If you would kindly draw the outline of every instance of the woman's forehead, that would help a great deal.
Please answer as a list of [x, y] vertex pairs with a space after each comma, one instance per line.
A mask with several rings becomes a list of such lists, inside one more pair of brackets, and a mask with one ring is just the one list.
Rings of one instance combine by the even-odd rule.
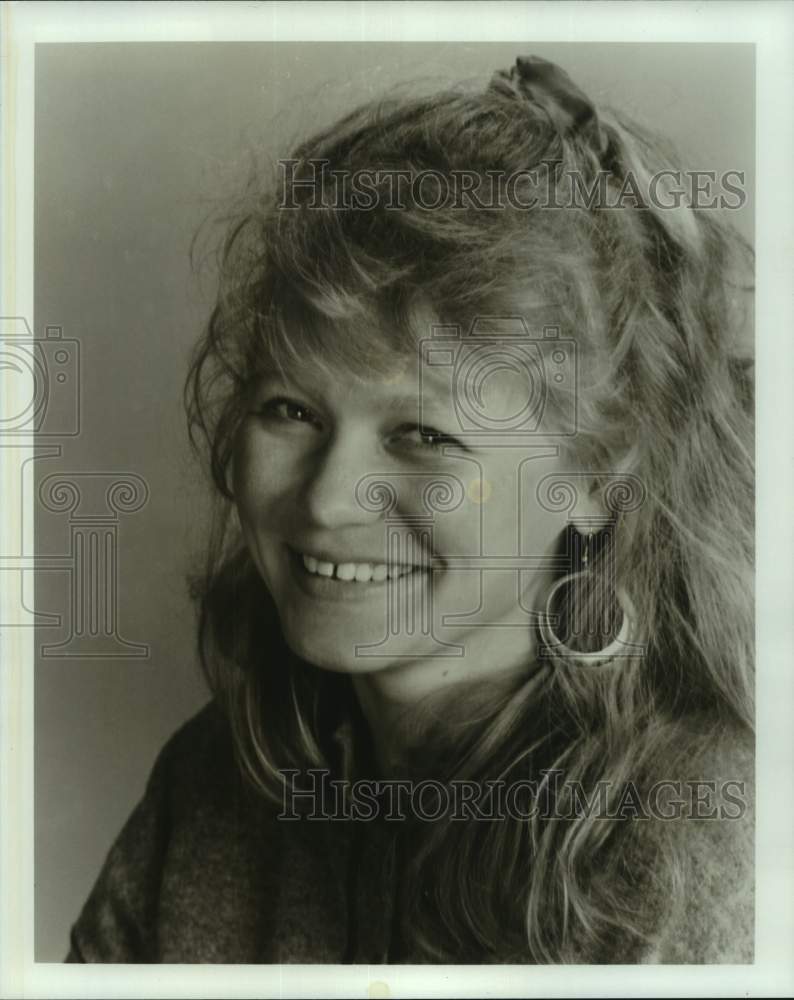
[[268, 324], [267, 347], [275, 360], [285, 364], [288, 358], [297, 364], [335, 363], [365, 377], [369, 372], [385, 373], [423, 358], [437, 343], [442, 348], [453, 348], [457, 344], [481, 344], [483, 350], [504, 354], [525, 343], [544, 339], [550, 323], [560, 321], [559, 309], [548, 304], [540, 311], [536, 302], [521, 315], [517, 311], [488, 309], [459, 311], [450, 306], [437, 306], [418, 293], [407, 303], [393, 306], [386, 301], [363, 304], [346, 316], [327, 316], [302, 303], [276, 308], [273, 322]]
[[266, 373], [348, 383], [374, 383], [422, 391], [430, 396], [467, 395], [526, 392], [527, 382], [538, 383], [544, 364], [538, 343], [547, 339], [549, 329], [518, 315], [477, 315], [457, 321], [418, 296], [403, 311], [389, 315], [384, 309], [361, 310], [359, 315], [334, 319], [306, 311], [280, 312], [264, 343], [257, 365]]
[[537, 380], [520, 367], [503, 360], [491, 364], [482, 372], [458, 368], [453, 362], [448, 365], [428, 364], [427, 353], [417, 349], [412, 352], [396, 352], [376, 368], [353, 371], [341, 364], [328, 364], [317, 358], [313, 363], [272, 368], [264, 374], [266, 378], [274, 378], [284, 386], [339, 407], [348, 402], [367, 408], [380, 415], [418, 413], [426, 422], [434, 417], [452, 421], [459, 410], [474, 411], [498, 420], [532, 406], [531, 396], [538, 391]]

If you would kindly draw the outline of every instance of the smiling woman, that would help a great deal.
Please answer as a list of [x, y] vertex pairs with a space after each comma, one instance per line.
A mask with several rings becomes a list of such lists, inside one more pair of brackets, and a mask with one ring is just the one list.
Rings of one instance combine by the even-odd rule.
[[[736, 962], [752, 960], [752, 383], [745, 331], [750, 252], [713, 213], [649, 196], [677, 168], [665, 144], [617, 112], [597, 109], [557, 66], [529, 56], [486, 86], [369, 103], [305, 142], [289, 157], [290, 192], [254, 181], [225, 243], [218, 300], [186, 386], [191, 428], [208, 449], [219, 505], [205, 576], [197, 583], [202, 659], [214, 701], [168, 743], [73, 932], [70, 960], [264, 962]], [[458, 180], [505, 181], [502, 201], [464, 200]], [[368, 193], [366, 206], [340, 198], [340, 176]], [[572, 195], [602, 189], [608, 204]], [[427, 203], [431, 176], [442, 194]]]

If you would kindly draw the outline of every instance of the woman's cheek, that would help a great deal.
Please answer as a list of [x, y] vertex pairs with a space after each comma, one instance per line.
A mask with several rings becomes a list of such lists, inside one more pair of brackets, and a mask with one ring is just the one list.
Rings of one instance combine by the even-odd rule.
[[234, 495], [238, 502], [251, 476], [251, 437], [250, 424], [247, 420], [238, 430], [234, 442], [231, 461], [231, 478]]
[[238, 433], [233, 454], [233, 462], [236, 488], [248, 492], [259, 490], [269, 477], [272, 483], [272, 470], [268, 469], [272, 465], [277, 446], [251, 421], [247, 421]]

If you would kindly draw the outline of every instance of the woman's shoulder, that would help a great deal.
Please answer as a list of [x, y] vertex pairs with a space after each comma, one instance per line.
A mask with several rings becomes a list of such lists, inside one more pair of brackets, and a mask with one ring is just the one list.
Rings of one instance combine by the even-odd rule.
[[747, 781], [752, 781], [754, 770], [755, 742], [753, 733], [747, 726], [734, 721], [727, 721], [701, 714], [682, 719], [677, 728], [680, 742], [680, 754], [689, 758], [693, 766], [717, 774], [721, 772], [726, 779], [741, 773]]
[[172, 828], [195, 823], [197, 817], [212, 817], [213, 823], [225, 819], [239, 824], [243, 820], [260, 823], [268, 821], [279, 810], [245, 778], [237, 756], [231, 724], [222, 708], [215, 700], [211, 700], [178, 728], [166, 742], [158, 754], [151, 772], [146, 794], [150, 800], [159, 800], [167, 808]]
[[[635, 850], [628, 860], [650, 874], [646, 882], [657, 891], [647, 897], [658, 902], [658, 920], [643, 961], [663, 963], [745, 963], [754, 961], [754, 738], [743, 726], [694, 717], [677, 727], [675, 740], [654, 766], [647, 799], [654, 806], [642, 835], [633, 837]], [[666, 878], [658, 877], [663, 865]]]
[[259, 925], [247, 910], [246, 893], [253, 879], [264, 890], [274, 881], [273, 862], [279, 851], [278, 832], [272, 814], [243, 780], [236, 763], [231, 730], [216, 703], [210, 702], [177, 730], [158, 754], [144, 793], [111, 848], [92, 891], [72, 931], [69, 961], [184, 961], [189, 956], [203, 955], [207, 961], [228, 961], [230, 956], [247, 957], [255, 953]]
[[233, 741], [230, 727], [225, 715], [216, 700], [212, 699], [176, 729], [163, 745], [154, 764], [153, 774], [163, 773], [173, 777], [197, 778], [203, 775], [212, 777], [228, 771], [234, 763]]

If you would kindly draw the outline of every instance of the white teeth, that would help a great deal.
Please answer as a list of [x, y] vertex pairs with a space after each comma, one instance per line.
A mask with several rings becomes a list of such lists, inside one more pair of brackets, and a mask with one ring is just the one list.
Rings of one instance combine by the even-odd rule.
[[364, 583], [369, 582], [382, 582], [389, 578], [393, 579], [401, 577], [414, 571], [414, 566], [388, 566], [384, 564], [360, 563], [345, 563], [336, 565], [332, 563], [319, 560], [315, 557], [304, 554], [302, 558], [304, 567], [309, 573], [329, 577], [334, 577], [340, 581]]
[[351, 563], [337, 565], [335, 574], [338, 579], [346, 581], [350, 581], [356, 578], [357, 574], [357, 569], [355, 564]]

